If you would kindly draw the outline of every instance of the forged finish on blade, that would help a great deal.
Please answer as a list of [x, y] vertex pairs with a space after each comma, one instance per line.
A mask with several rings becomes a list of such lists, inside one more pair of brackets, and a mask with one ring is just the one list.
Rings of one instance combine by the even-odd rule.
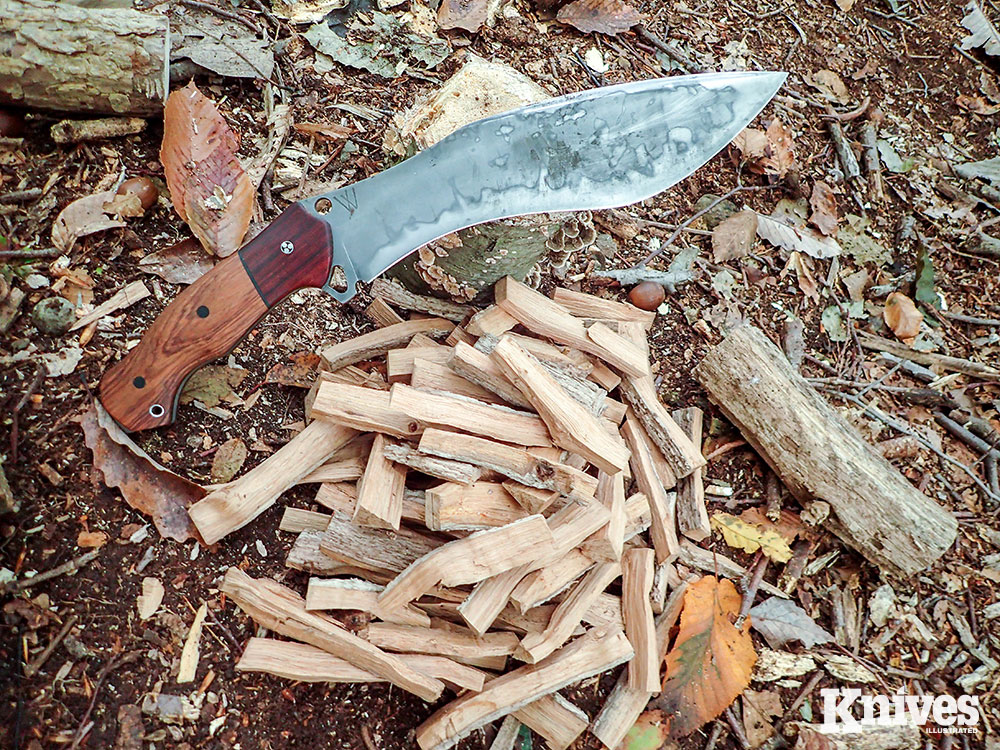
[[[300, 202], [307, 211], [330, 223], [335, 249], [334, 265], [343, 267], [347, 284], [326, 285], [325, 289], [343, 302], [354, 294], [356, 280], [369, 281], [420, 246], [446, 234], [480, 223], [524, 214], [618, 207], [651, 197], [690, 175], [728, 144], [764, 107], [786, 78], [782, 72], [704, 74], [657, 79], [587, 90], [473, 122], [391, 169], [336, 191]], [[316, 210], [325, 198], [331, 205], [325, 214]]]

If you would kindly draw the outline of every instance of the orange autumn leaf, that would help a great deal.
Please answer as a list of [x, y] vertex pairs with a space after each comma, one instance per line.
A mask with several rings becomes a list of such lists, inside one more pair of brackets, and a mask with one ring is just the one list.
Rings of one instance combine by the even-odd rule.
[[912, 344], [919, 332], [923, 318], [912, 299], [904, 294], [897, 292], [893, 292], [888, 296], [883, 313], [883, 317], [886, 324], [900, 340], [908, 345]]
[[733, 623], [741, 608], [741, 598], [731, 580], [705, 576], [688, 587], [684, 599], [679, 631], [672, 649], [666, 656], [666, 674], [661, 695], [650, 704], [672, 717], [670, 732], [673, 738], [685, 736], [716, 717], [739, 696], [749, 684], [752, 670], [757, 658], [749, 632], [749, 617], [739, 629]]
[[160, 158], [175, 209], [207, 251], [221, 257], [228, 256], [238, 249], [249, 225], [254, 205], [254, 188], [237, 157], [239, 138], [230, 128], [216, 106], [191, 83], [169, 95], [164, 111], [164, 135], [160, 152]]

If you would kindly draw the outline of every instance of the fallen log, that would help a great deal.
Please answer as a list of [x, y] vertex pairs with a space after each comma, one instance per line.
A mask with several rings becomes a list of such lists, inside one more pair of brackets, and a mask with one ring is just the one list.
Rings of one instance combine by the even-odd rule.
[[953, 515], [916, 489], [793, 369], [782, 353], [757, 327], [745, 326], [733, 330], [695, 369], [695, 375], [713, 399], [781, 479], [792, 494], [803, 503], [818, 498], [829, 503], [835, 517], [830, 529], [883, 571], [909, 576], [927, 568], [951, 546], [957, 535], [957, 522]]
[[42, 0], [5, 0], [0, 17], [0, 103], [32, 109], [147, 116], [161, 112], [169, 89], [169, 22], [165, 15], [138, 11], [130, 8], [89, 8], [67, 3]]

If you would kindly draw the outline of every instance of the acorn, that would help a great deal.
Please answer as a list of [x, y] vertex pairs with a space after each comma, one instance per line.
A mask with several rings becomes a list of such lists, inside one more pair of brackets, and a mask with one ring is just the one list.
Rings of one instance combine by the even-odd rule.
[[119, 187], [117, 193], [120, 195], [136, 195], [139, 199], [143, 210], [147, 210], [155, 204], [159, 195], [158, 189], [155, 183], [149, 177], [135, 177], [125, 180]]
[[19, 137], [24, 133], [25, 127], [24, 115], [17, 111], [8, 109], [0, 108], [0, 137]]
[[656, 310], [663, 302], [665, 298], [665, 290], [661, 284], [651, 281], [643, 281], [637, 285], [630, 291], [628, 296], [631, 303], [637, 307], [644, 310], [651, 311]]

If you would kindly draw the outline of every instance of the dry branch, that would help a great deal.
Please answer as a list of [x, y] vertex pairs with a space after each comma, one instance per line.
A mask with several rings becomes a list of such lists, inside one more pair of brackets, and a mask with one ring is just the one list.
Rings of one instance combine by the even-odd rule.
[[324, 369], [331, 371], [368, 359], [384, 355], [389, 351], [405, 345], [416, 335], [421, 333], [434, 338], [445, 338], [455, 325], [448, 321], [437, 318], [424, 319], [408, 321], [385, 327], [377, 330], [322, 349], [320, 353]]

